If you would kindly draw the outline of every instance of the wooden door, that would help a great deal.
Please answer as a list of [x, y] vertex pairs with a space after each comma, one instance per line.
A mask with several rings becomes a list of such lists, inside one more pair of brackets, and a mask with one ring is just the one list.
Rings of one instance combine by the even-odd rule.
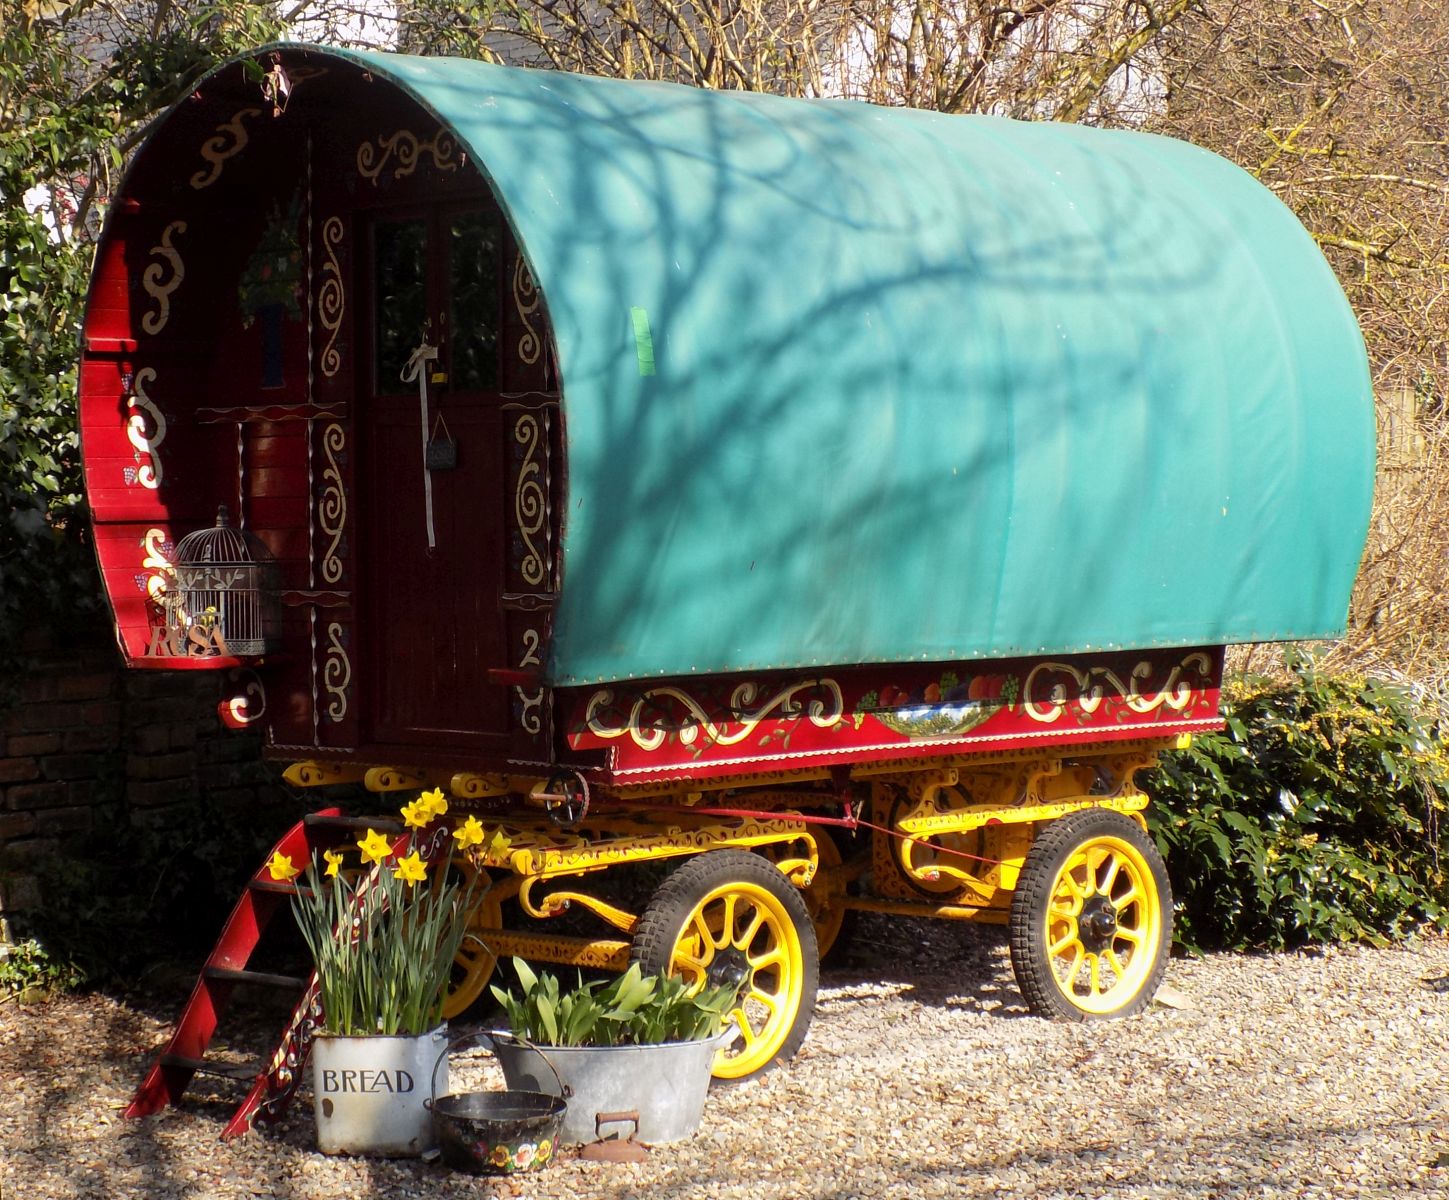
[[[363, 280], [371, 295], [367, 350], [359, 383], [359, 438], [362, 517], [359, 571], [366, 587], [360, 606], [366, 673], [364, 740], [378, 746], [402, 745], [498, 751], [506, 748], [510, 701], [507, 688], [488, 681], [488, 670], [508, 665], [504, 623], [500, 609], [506, 548], [503, 418], [500, 409], [498, 354], [504, 275], [515, 255], [502, 218], [489, 198], [378, 211], [365, 219]], [[438, 349], [437, 362], [426, 365], [427, 407], [424, 415], [417, 382], [400, 378], [414, 350], [425, 341]], [[425, 466], [425, 438], [436, 446], [434, 470]]]

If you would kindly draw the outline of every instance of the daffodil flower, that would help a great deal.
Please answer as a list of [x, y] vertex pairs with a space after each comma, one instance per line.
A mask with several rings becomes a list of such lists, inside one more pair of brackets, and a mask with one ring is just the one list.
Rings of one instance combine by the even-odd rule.
[[328, 850], [324, 850], [324, 858], [327, 864], [325, 871], [325, 876], [333, 876], [337, 875], [344, 858], [343, 854], [339, 851]]
[[444, 816], [448, 810], [448, 802], [441, 789], [435, 788], [420, 795], [418, 802], [426, 806], [434, 816]]
[[407, 826], [413, 828], [422, 828], [428, 825], [432, 819], [432, 809], [420, 798], [402, 808], [401, 813]]
[[394, 871], [394, 876], [406, 882], [410, 889], [417, 883], [423, 881], [426, 877], [426, 866], [422, 861], [418, 852], [414, 851], [398, 861]]
[[381, 863], [391, 852], [391, 843], [381, 834], [369, 828], [366, 838], [356, 843], [362, 855], [363, 861], [370, 864]]
[[268, 869], [272, 879], [276, 881], [289, 881], [301, 873], [299, 869], [293, 865], [291, 857], [276, 851], [268, 864]]
[[483, 827], [476, 816], [470, 815], [462, 826], [454, 829], [452, 835], [458, 844], [458, 849], [465, 849], [482, 843], [484, 839]]
[[486, 857], [495, 857], [503, 855], [511, 846], [511, 840], [499, 829], [495, 829], [484, 846], [483, 852]]

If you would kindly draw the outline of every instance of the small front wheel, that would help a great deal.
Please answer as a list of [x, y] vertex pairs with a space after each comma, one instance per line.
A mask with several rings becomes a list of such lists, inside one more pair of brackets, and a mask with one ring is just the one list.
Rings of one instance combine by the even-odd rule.
[[739, 1001], [730, 1016], [737, 1030], [734, 1039], [721, 1050], [712, 1072], [717, 1079], [741, 1080], [792, 1056], [802, 1044], [811, 1021], [818, 983], [818, 955], [813, 923], [799, 892], [780, 871], [759, 855], [737, 850], [716, 850], [693, 857], [674, 871], [655, 893], [639, 920], [630, 957], [648, 974], [669, 973], [688, 979], [692, 990], [734, 981], [740, 985]]
[[1171, 939], [1172, 909], [1170, 886], [1160, 854], [1140, 826], [1128, 816], [1105, 809], [1088, 809], [1066, 815], [1051, 823], [1033, 844], [1017, 883], [1010, 915], [1010, 946], [1014, 973], [1029, 1007], [1038, 1015], [1076, 1021], [1132, 1014], [1150, 1003], [1164, 972]]

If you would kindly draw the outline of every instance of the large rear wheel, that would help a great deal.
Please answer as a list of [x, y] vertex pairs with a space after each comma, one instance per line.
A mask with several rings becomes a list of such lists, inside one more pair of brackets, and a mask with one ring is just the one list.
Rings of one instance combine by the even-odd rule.
[[742, 1080], [791, 1057], [803, 1043], [812, 1017], [818, 983], [818, 956], [813, 922], [797, 889], [762, 856], [738, 850], [718, 850], [689, 859], [667, 878], [644, 909], [635, 934], [631, 956], [646, 973], [672, 973], [683, 977], [696, 989], [734, 981], [740, 986], [739, 1001], [730, 1017], [736, 1027], [733, 1039], [721, 1049], [712, 1072], [717, 1079]]
[[1125, 815], [1108, 810], [1090, 809], [1069, 814], [1051, 823], [1033, 844], [1017, 883], [1010, 915], [1010, 943], [1013, 969], [1026, 1002], [1037, 1015], [1077, 1021], [1132, 1014], [1149, 1004], [1162, 978], [1170, 946], [1172, 917], [1170, 886], [1161, 856], [1140, 826]]

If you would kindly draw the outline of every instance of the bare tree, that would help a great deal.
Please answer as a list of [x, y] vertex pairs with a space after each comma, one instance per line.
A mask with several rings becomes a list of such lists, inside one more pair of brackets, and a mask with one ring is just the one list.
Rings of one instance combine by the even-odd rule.
[[1449, 14], [1441, 0], [1230, 0], [1177, 25], [1158, 45], [1168, 94], [1151, 127], [1217, 150], [1252, 172], [1294, 210], [1324, 250], [1350, 297], [1368, 344], [1379, 410], [1380, 470], [1371, 534], [1351, 612], [1351, 637], [1338, 653], [1361, 662], [1393, 666], [1440, 686], [1449, 671], [1449, 553], [1449, 335]]

